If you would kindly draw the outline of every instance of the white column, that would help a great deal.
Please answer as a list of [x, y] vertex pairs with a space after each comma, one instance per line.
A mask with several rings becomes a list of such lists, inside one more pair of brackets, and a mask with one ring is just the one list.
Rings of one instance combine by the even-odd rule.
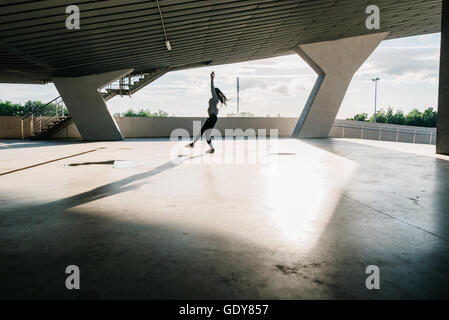
[[71, 115], [81, 135], [84, 140], [98, 141], [105, 140], [123, 140], [123, 136], [120, 131], [113, 117], [110, 113], [102, 96], [99, 89], [116, 80], [132, 72], [134, 69], [126, 69], [99, 74], [70, 78], [54, 78], [52, 79], [56, 87]]
[[292, 137], [298, 137], [302, 138], [313, 137], [328, 137], [330, 131], [344, 97], [354, 74], [377, 47], [387, 36], [388, 32], [379, 33], [316, 43], [300, 45], [295, 49], [298, 54], [318, 74], [318, 78], [294, 130]]

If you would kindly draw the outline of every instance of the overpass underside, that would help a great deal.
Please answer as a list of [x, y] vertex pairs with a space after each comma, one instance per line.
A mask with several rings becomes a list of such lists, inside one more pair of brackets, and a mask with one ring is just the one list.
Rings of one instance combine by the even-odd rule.
[[378, 28], [367, 28], [369, 1], [349, 0], [342, 1], [314, 0], [293, 1], [251, 0], [246, 1], [226, 0], [222, 1], [172, 0], [160, 0], [160, 9], [155, 1], [140, 0], [78, 1], [77, 5], [80, 13], [79, 28], [69, 29], [66, 23], [70, 12], [66, 13], [69, 1], [44, 1], [0, 2], [0, 82], [25, 83], [39, 83], [54, 82], [84, 140], [118, 140], [124, 138], [98, 90], [119, 78], [162, 70], [168, 71], [253, 60], [296, 53], [308, 63], [319, 76], [294, 130], [293, 137], [327, 137], [354, 74], [382, 40], [442, 31], [442, 49], [437, 153], [449, 153], [448, 56], [447, 10], [442, 10], [442, 0], [420, 0], [400, 1], [380, 0], [375, 3], [380, 11]]

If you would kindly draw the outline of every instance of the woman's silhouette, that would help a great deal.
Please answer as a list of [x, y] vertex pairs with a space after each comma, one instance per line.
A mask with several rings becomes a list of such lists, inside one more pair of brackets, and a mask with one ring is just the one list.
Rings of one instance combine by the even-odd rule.
[[217, 121], [217, 117], [219, 110], [217, 106], [219, 102], [226, 105], [227, 99], [225, 95], [217, 88], [214, 87], [214, 80], [215, 74], [213, 71], [210, 76], [211, 80], [211, 89], [212, 97], [209, 101], [208, 113], [209, 115], [202, 127], [200, 133], [195, 137], [193, 142], [186, 146], [187, 147], [193, 148], [195, 144], [206, 131], [206, 138], [207, 142], [210, 147], [209, 153], [214, 153], [215, 151], [212, 144], [211, 139], [211, 134], [210, 132], [214, 127]]

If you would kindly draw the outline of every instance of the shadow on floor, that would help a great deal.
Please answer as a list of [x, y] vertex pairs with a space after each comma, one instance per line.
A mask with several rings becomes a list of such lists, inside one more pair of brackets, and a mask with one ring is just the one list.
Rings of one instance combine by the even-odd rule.
[[39, 141], [17, 140], [0, 140], [0, 150], [28, 148], [42, 147], [59, 146], [64, 145], [81, 144], [85, 144], [90, 142], [79, 140], [51, 140]]
[[76, 163], [72, 163], [66, 165], [68, 166], [78, 166], [95, 165], [114, 165], [114, 162], [117, 160], [107, 160], [107, 161], [90, 162]]
[[[269, 279], [267, 269], [258, 263], [266, 256], [261, 249], [247, 243], [213, 234], [208, 234], [192, 229], [153, 223], [132, 223], [89, 214], [81, 210], [73, 209], [69, 211], [45, 206], [33, 211], [21, 212], [14, 223], [9, 222], [8, 231], [4, 232], [4, 225], [0, 236], [2, 243], [0, 251], [2, 262], [0, 266], [1, 299], [177, 299], [203, 299], [256, 298], [269, 295]], [[81, 291], [70, 291], [65, 288], [65, 267], [74, 264], [80, 268], [81, 278]], [[40, 218], [36, 222], [36, 214]]]

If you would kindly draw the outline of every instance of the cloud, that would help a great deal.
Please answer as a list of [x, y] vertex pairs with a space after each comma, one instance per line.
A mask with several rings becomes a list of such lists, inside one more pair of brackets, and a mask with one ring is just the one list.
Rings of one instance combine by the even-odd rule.
[[369, 81], [370, 77], [379, 76], [383, 81], [395, 84], [434, 83], [438, 82], [439, 73], [438, 69], [439, 61], [439, 49], [434, 47], [380, 47], [362, 67], [356, 75], [359, 79], [364, 78]]

